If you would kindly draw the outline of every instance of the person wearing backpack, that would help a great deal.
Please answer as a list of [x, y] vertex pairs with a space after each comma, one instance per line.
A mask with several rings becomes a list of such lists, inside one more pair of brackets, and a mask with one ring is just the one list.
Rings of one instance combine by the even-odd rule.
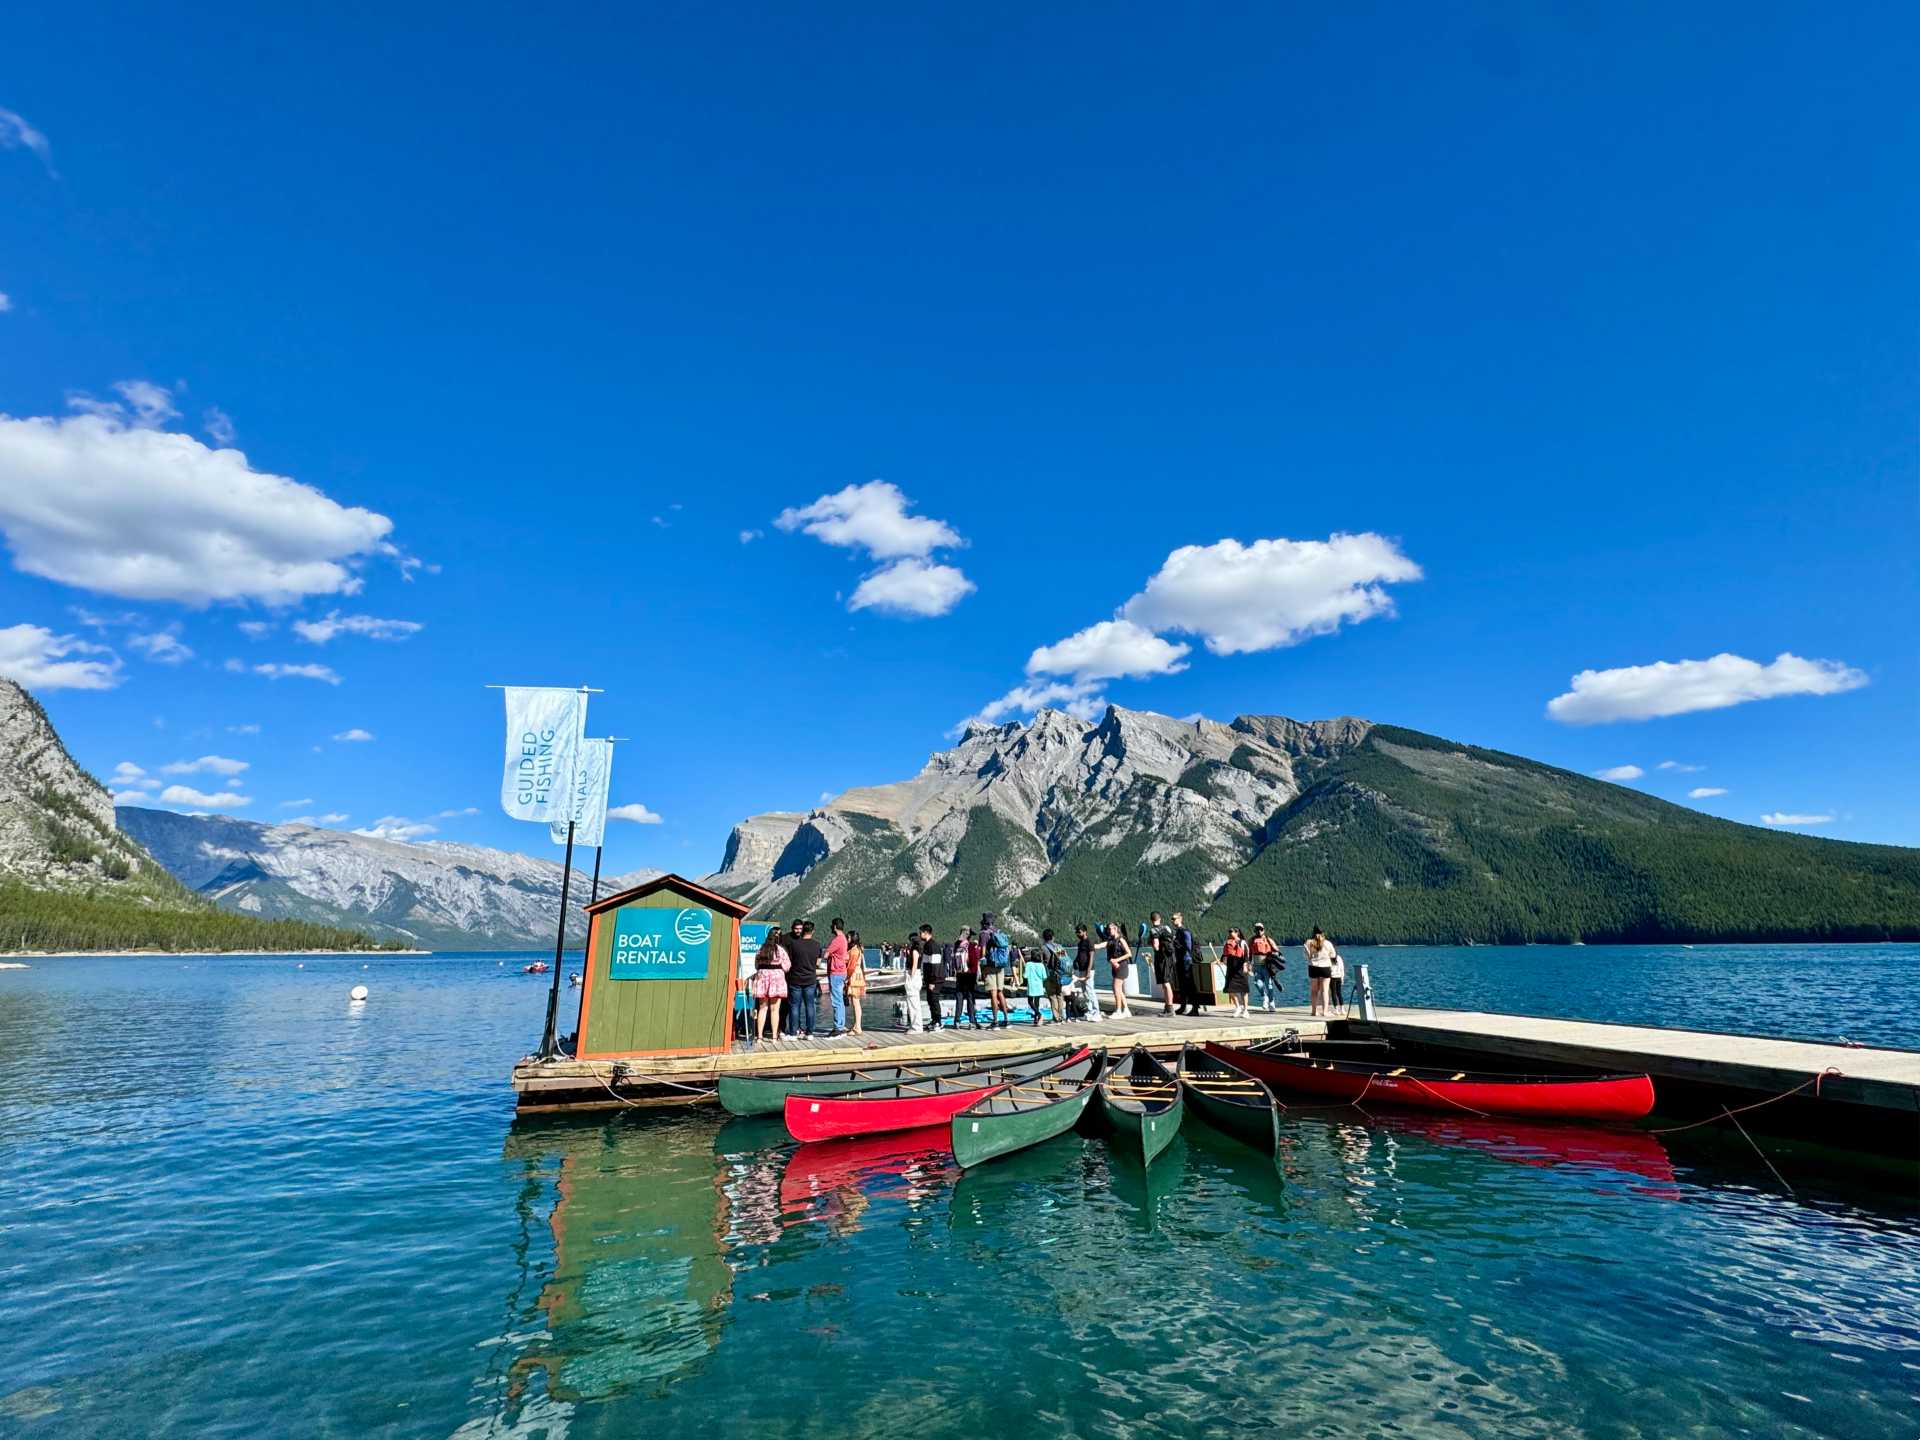
[[1071, 982], [1066, 949], [1055, 941], [1053, 929], [1043, 929], [1040, 951], [1046, 970], [1043, 989], [1051, 1015], [1051, 1024], [1065, 1023], [1066, 1015], [1066, 991]]
[[970, 927], [963, 927], [951, 948], [953, 973], [956, 992], [955, 1011], [955, 1028], [963, 1021], [971, 1028], [980, 1029], [977, 1016], [979, 963], [980, 948], [973, 940], [973, 933]]
[[993, 914], [983, 914], [981, 923], [983, 956], [981, 966], [989, 1001], [989, 1028], [1006, 1028], [1011, 1023], [1004, 988], [1012, 962], [1012, 947], [1006, 935], [997, 927]]

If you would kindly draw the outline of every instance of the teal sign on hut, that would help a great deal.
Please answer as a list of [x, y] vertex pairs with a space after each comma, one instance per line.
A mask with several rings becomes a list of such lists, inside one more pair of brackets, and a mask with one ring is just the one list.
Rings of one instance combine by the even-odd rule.
[[583, 1059], [718, 1053], [731, 1048], [731, 1014], [739, 966], [740, 923], [748, 907], [671, 873], [591, 905], [576, 1056]]

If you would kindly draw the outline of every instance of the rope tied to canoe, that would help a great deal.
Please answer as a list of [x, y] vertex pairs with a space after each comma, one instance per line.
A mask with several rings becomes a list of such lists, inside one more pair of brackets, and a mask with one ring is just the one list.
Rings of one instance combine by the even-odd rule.
[[1729, 1109], [1723, 1106], [1721, 1114], [1708, 1117], [1702, 1120], [1678, 1126], [1650, 1129], [1646, 1133], [1660, 1135], [1682, 1132], [1714, 1123], [1723, 1118], [1732, 1118], [1791, 1097], [1812, 1087], [1816, 1101], [1820, 1096], [1820, 1087], [1827, 1077], [1844, 1078], [1844, 1072], [1835, 1067], [1829, 1066], [1802, 1083], [1771, 1097], [1745, 1106]]

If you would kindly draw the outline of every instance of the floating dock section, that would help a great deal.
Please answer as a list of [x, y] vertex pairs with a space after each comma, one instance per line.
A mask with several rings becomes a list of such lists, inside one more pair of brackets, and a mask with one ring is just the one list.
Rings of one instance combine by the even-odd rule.
[[1219, 1013], [1169, 1017], [1142, 1006], [1131, 1017], [1051, 1026], [911, 1034], [892, 1025], [859, 1037], [792, 1039], [714, 1053], [520, 1061], [511, 1079], [521, 1113], [699, 1103], [710, 1100], [718, 1076], [774, 1070], [831, 1070], [878, 1061], [994, 1058], [1050, 1046], [1085, 1044], [1117, 1055], [1137, 1044], [1168, 1054], [1184, 1044], [1245, 1044], [1274, 1039], [1293, 1029], [1306, 1041], [1382, 1035], [1409, 1061], [1521, 1073], [1647, 1073], [1654, 1079], [1659, 1116], [1681, 1120], [1717, 1118], [1732, 1110], [1751, 1127], [1803, 1133], [1832, 1144], [1920, 1161], [1920, 1053], [1882, 1048], [1489, 1013], [1381, 1007], [1373, 1025], [1312, 1019], [1299, 1007], [1237, 1020]]

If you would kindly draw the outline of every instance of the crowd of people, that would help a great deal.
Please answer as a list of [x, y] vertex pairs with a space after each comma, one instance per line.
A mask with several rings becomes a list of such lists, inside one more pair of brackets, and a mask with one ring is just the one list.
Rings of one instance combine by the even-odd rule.
[[[946, 985], [952, 981], [953, 1027], [1006, 1028], [1015, 1023], [1016, 1000], [1024, 1000], [1025, 1020], [1033, 1026], [1102, 1019], [1095, 969], [1097, 956], [1109, 962], [1113, 1018], [1130, 1018], [1145, 997], [1132, 992], [1135, 963], [1147, 965], [1164, 1014], [1201, 1015], [1217, 1004], [1214, 963], [1177, 910], [1166, 920], [1156, 910], [1130, 940], [1120, 923], [1076, 924], [1071, 947], [1044, 928], [1038, 942], [1019, 946], [990, 913], [944, 940], [926, 923], [899, 942], [879, 946], [881, 969], [903, 971], [907, 1029], [930, 1033], [946, 1026]], [[790, 1037], [862, 1035], [870, 974], [861, 935], [835, 916], [825, 946], [816, 939], [814, 921], [797, 917], [786, 927], [772, 926], [752, 960], [747, 992], [752, 1004], [750, 1036], [759, 1041]], [[1249, 1018], [1255, 1006], [1270, 1014], [1280, 1005], [1285, 949], [1260, 923], [1248, 935], [1233, 927], [1217, 951], [1230, 1018]], [[1307, 971], [1309, 1017], [1331, 1017], [1344, 1009], [1344, 962], [1332, 940], [1317, 926], [1301, 948]]]

